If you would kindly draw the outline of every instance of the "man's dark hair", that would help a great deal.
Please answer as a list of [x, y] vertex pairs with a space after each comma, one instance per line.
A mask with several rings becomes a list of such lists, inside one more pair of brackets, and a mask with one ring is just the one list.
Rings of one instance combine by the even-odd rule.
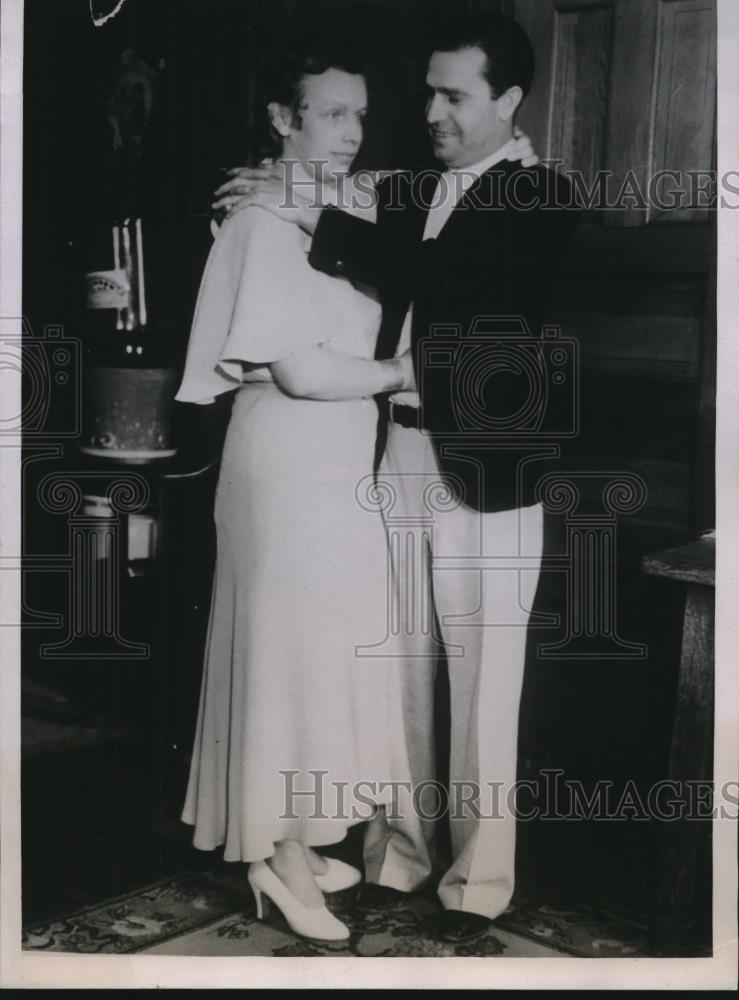
[[525, 97], [529, 92], [534, 74], [535, 60], [533, 48], [526, 33], [519, 23], [512, 18], [504, 15], [477, 14], [450, 21], [435, 34], [431, 43], [431, 52], [454, 52], [469, 48], [479, 48], [486, 54], [486, 64], [483, 71], [494, 98], [498, 98], [512, 86], [520, 86]]

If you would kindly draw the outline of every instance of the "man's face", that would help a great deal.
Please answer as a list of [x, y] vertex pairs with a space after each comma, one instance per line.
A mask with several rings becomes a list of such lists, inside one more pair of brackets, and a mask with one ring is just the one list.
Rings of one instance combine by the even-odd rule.
[[478, 46], [451, 52], [434, 52], [430, 59], [426, 82], [430, 92], [426, 107], [426, 117], [436, 158], [448, 167], [455, 169], [472, 165], [485, 159], [504, 145], [510, 137], [510, 120], [502, 121], [499, 114], [499, 102], [494, 98], [489, 84], [482, 74], [487, 60], [485, 54]]

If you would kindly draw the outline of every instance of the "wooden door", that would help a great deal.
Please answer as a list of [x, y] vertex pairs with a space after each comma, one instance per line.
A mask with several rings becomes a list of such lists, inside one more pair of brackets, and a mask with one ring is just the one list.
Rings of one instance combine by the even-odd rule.
[[[530, 132], [547, 159], [558, 161], [563, 169], [578, 171], [589, 190], [599, 171], [608, 171], [608, 203], [624, 192], [623, 206], [607, 212], [607, 224], [629, 226], [654, 221], [708, 221], [711, 189], [709, 173], [714, 167], [716, 79], [716, 0], [515, 0], [514, 13], [532, 37], [538, 59], [537, 86], [521, 110], [521, 125]], [[683, 207], [671, 207], [682, 199]]]

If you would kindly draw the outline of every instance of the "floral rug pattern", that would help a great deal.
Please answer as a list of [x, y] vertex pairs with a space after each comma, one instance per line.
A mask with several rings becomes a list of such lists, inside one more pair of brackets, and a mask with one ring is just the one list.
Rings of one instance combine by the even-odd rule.
[[274, 906], [264, 922], [257, 921], [253, 901], [244, 877], [212, 871], [195, 873], [168, 880], [65, 917], [26, 928], [23, 935], [24, 950], [97, 954], [128, 954], [136, 952], [167, 954], [294, 957], [335, 955], [365, 957], [497, 956], [526, 957], [566, 955], [584, 957], [641, 957], [650, 955], [648, 931], [644, 926], [580, 903], [543, 900], [521, 887], [507, 910], [476, 942], [456, 946], [434, 940], [429, 921], [440, 910], [436, 900], [415, 894], [390, 910], [364, 912], [354, 908], [356, 889], [329, 896], [330, 907], [352, 930], [350, 941], [340, 945], [321, 945], [294, 936]]

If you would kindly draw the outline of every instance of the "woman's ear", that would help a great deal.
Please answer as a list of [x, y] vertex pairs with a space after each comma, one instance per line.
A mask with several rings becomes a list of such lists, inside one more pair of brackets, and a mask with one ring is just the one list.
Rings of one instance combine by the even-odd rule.
[[511, 120], [523, 98], [523, 90], [518, 86], [513, 86], [504, 92], [498, 99], [498, 116], [500, 120], [506, 122]]
[[292, 116], [289, 108], [277, 102], [270, 102], [267, 107], [269, 117], [272, 127], [284, 138], [289, 137], [292, 127]]

